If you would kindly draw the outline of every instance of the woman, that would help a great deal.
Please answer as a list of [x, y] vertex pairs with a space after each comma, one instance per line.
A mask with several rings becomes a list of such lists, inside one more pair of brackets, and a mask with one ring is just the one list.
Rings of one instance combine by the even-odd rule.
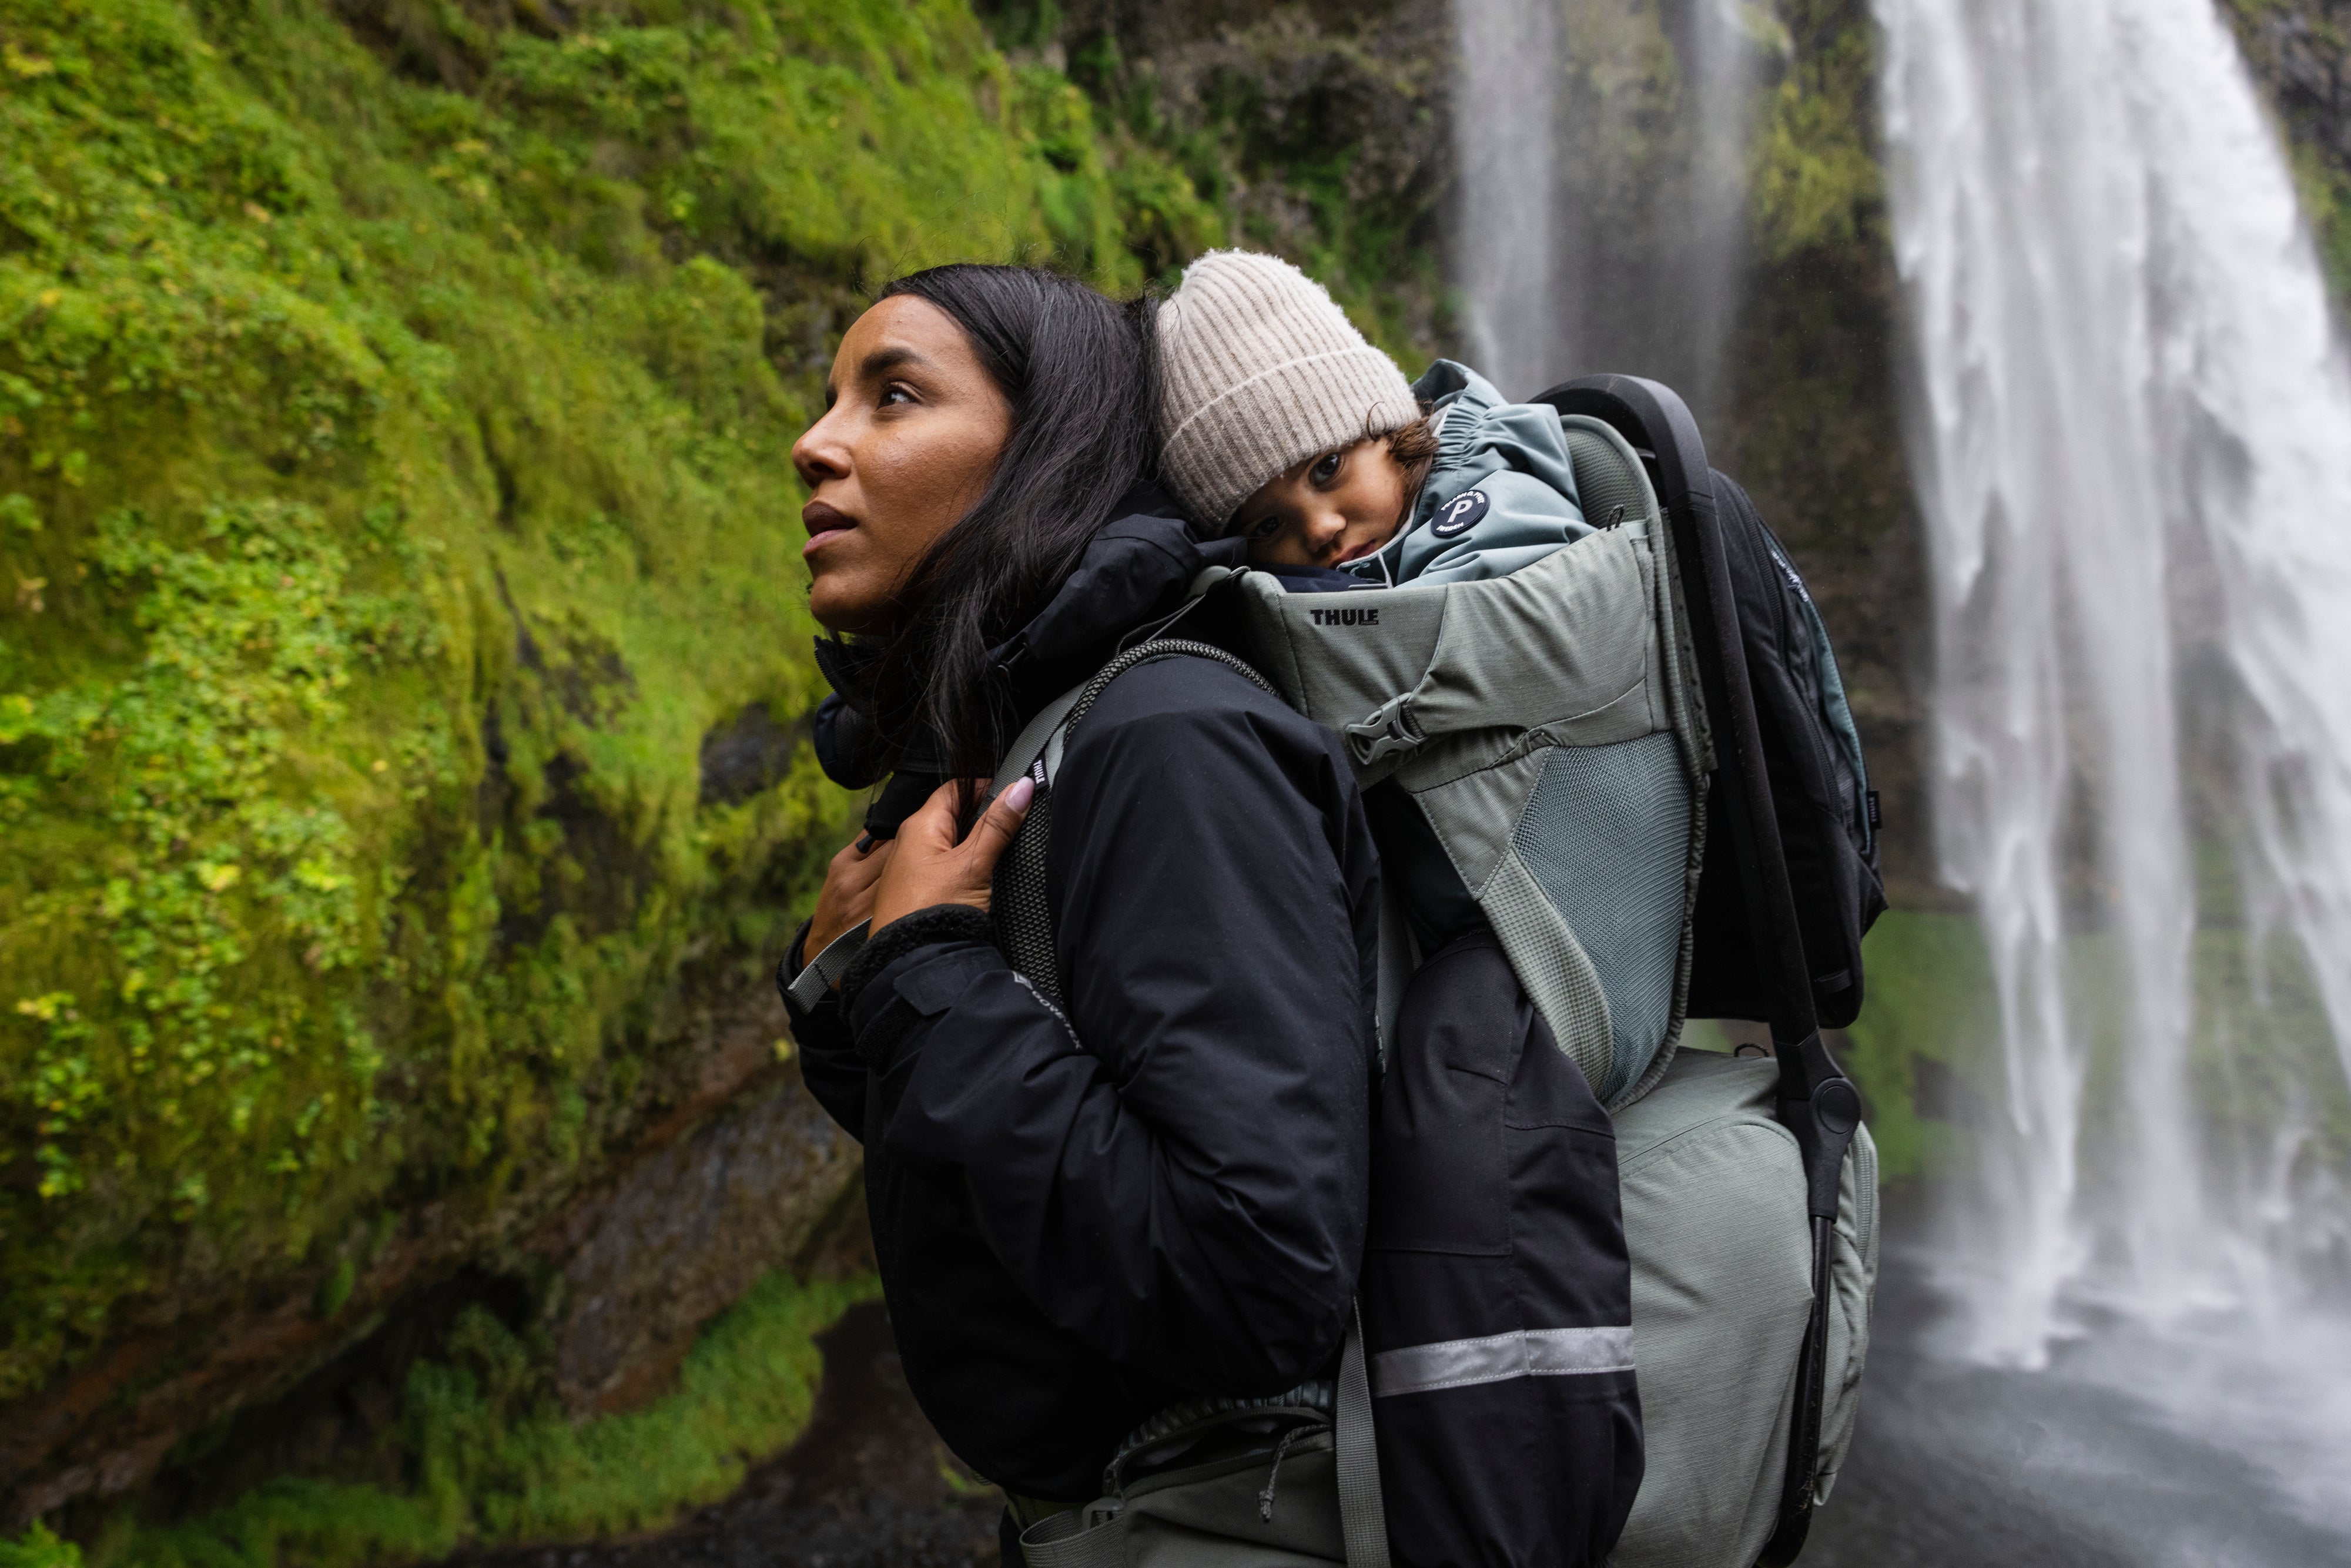
[[1071, 737], [1054, 788], [1048, 875], [1067, 1019], [1012, 971], [986, 914], [990, 872], [1029, 796], [1017, 783], [963, 836], [972, 778], [987, 775], [1026, 717], [1104, 664], [1125, 635], [1167, 613], [1202, 568], [1239, 551], [1194, 540], [1175, 507], [1151, 488], [1146, 322], [1072, 281], [1029, 269], [955, 266], [901, 279], [845, 335], [827, 386], [827, 413], [797, 443], [816, 619], [841, 636], [820, 653], [841, 695], [819, 718], [820, 751], [836, 779], [857, 787], [894, 768], [859, 841], [840, 852], [783, 978], [865, 918], [871, 936], [833, 991], [791, 1011], [808, 1082], [832, 1116], [862, 1138], [877, 1260], [910, 1386], [956, 1453], [1013, 1496], [1020, 1522], [1092, 1499], [1117, 1443], [1148, 1416], [1187, 1396], [1269, 1396], [1330, 1372], [1341, 1344], [1364, 1243], [1374, 1041], [1377, 862], [1338, 743], [1222, 664], [1182, 657], [1141, 665], [1111, 685]]

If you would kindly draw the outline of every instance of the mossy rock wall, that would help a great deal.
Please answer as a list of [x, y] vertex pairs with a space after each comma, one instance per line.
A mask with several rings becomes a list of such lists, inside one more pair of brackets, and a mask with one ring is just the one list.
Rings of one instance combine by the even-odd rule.
[[872, 282], [945, 258], [1037, 260], [1121, 289], [1220, 235], [1221, 220], [1164, 156], [1097, 129], [1087, 99], [1054, 70], [1009, 65], [959, 0], [542, 5], [419, 0], [19, 0], [0, 11], [0, 1465], [13, 1513], [136, 1486], [197, 1425], [328, 1358], [403, 1294], [503, 1249], [566, 1258], [535, 1228], [692, 1115], [780, 1071], [781, 1019], [760, 983], [855, 805], [819, 779], [802, 739], [816, 695], [789, 444], [810, 417], [832, 343]]

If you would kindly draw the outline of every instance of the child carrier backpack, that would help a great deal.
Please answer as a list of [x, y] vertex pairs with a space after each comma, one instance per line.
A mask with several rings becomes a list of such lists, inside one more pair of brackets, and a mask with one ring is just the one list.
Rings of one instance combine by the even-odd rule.
[[[1232, 596], [1253, 657], [1165, 635], [1134, 648], [1039, 715], [1007, 754], [998, 788], [1026, 772], [1040, 785], [1029, 819], [998, 870], [994, 911], [1008, 957], [1050, 998], [1060, 995], [1043, 869], [1061, 740], [1109, 680], [1144, 659], [1196, 655], [1226, 662], [1343, 737], [1361, 785], [1398, 789], [1416, 804], [1551, 1033], [1614, 1116], [1625, 1231], [1633, 1261], [1632, 1339], [1646, 1432], [1646, 1474], [1612, 1560], [1622, 1568], [1739, 1568], [1793, 1562], [1852, 1436], [1876, 1267], [1876, 1159], [1855, 1091], [1819, 1037], [1823, 1018], [1849, 1022], [1861, 997], [1860, 936], [1881, 906], [1866, 777], [1825, 633], [1799, 579], [1741, 490], [1708, 469], [1694, 422], [1672, 391], [1632, 377], [1568, 382], [1538, 399], [1560, 410], [1584, 511], [1602, 529], [1501, 579], [1340, 594], [1290, 594], [1268, 573], [1210, 571], [1195, 591]], [[1269, 1401], [1200, 1401], [1159, 1418], [1135, 1443], [1194, 1442], [1220, 1425], [1261, 1435], [1255, 1459], [1165, 1470], [1132, 1488], [1114, 1471], [1102, 1504], [1048, 1521], [1023, 1540], [1031, 1564], [1388, 1563], [1360, 1332], [1349, 1334], [1342, 1381]], [[1288, 1516], [1296, 1541], [1258, 1534], [1249, 1500], [1274, 1443], [1315, 1465], [1326, 1504]], [[1765, 1020], [1775, 1057], [1748, 1060], [1676, 1050], [1687, 1015]], [[1402, 909], [1383, 912], [1379, 1013], [1384, 1039], [1416, 956]]]

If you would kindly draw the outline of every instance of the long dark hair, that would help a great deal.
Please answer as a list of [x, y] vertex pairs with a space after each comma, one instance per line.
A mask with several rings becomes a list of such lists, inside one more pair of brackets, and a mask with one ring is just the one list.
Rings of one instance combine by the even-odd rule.
[[940, 749], [935, 764], [950, 777], [967, 779], [990, 774], [1010, 737], [1008, 696], [991, 681], [988, 654], [1042, 609], [1122, 496], [1150, 471], [1155, 457], [1148, 304], [1122, 306], [1080, 282], [1048, 271], [1010, 266], [953, 264], [912, 274], [886, 286], [878, 298], [914, 295], [955, 319], [1011, 409], [1011, 431], [980, 500], [929, 548], [899, 592], [899, 621], [870, 669], [870, 711], [888, 749], [898, 754], [925, 732]]

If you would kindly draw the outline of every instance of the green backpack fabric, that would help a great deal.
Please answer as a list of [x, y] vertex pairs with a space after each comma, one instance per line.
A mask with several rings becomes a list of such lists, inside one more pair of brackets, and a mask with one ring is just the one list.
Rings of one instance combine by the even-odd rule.
[[1258, 664], [1292, 707], [1343, 734], [1363, 787], [1392, 779], [1418, 805], [1553, 1033], [1605, 1104], [1629, 1103], [1665, 1072], [1678, 1032], [1691, 954], [1690, 924], [1704, 841], [1703, 783], [1708, 744], [1678, 620], [1667, 537], [1629, 445], [1599, 421], [1573, 416], [1562, 422], [1614, 525], [1500, 579], [1333, 594], [1290, 594], [1269, 573], [1244, 573], [1225, 591], [1240, 595]]

